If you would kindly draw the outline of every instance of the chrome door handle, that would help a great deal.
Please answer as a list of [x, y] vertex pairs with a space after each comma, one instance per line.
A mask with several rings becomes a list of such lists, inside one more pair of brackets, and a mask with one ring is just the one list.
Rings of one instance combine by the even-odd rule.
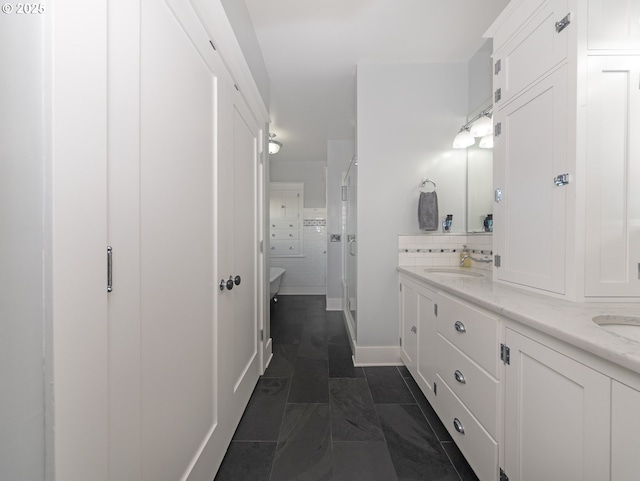
[[466, 332], [466, 328], [464, 324], [460, 321], [456, 321], [454, 325], [457, 332], [464, 333]]
[[241, 277], [238, 275], [236, 275], [234, 279], [234, 284], [236, 285], [240, 285], [241, 281]]
[[454, 376], [456, 380], [456, 381], [462, 384], [466, 384], [466, 380], [464, 376], [461, 371], [457, 370], [454, 372]]
[[107, 292], [112, 292], [113, 288], [113, 251], [111, 246], [107, 246]]

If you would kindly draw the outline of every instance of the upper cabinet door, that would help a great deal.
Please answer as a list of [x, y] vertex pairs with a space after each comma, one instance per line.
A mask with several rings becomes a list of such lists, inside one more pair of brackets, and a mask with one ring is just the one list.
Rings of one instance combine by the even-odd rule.
[[627, 0], [588, 0], [588, 48], [593, 50], [606, 49], [640, 49], [640, 2]]
[[585, 296], [640, 297], [640, 194], [637, 189], [640, 184], [640, 135], [640, 56], [601, 56], [589, 58], [587, 113], [587, 124], [586, 227]]
[[568, 192], [573, 185], [556, 186], [553, 178], [567, 172], [567, 70], [566, 65], [494, 114], [494, 122], [501, 127], [501, 133], [495, 139], [494, 150], [496, 187], [502, 190], [502, 202], [495, 204], [494, 212], [497, 252], [502, 265], [495, 270], [497, 279], [564, 295], [565, 283], [566, 209]]
[[566, 0], [551, 0], [535, 12], [531, 17], [503, 46], [497, 47], [494, 56], [495, 67], [494, 92], [494, 104], [497, 108], [501, 108], [512, 98], [544, 75], [567, 58], [568, 44], [568, 36], [573, 26], [569, 24], [564, 28], [558, 28], [556, 24], [564, 19], [569, 12]]

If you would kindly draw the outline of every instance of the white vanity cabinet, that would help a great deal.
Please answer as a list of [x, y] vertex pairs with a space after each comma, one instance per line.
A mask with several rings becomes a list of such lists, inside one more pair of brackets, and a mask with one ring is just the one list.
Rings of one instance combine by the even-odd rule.
[[600, 298], [640, 299], [640, 198], [637, 192], [639, 143], [638, 103], [640, 99], [638, 66], [640, 51], [640, 5], [638, 1], [616, 0], [522, 0], [511, 2], [486, 33], [494, 41], [494, 186], [502, 192], [494, 207], [494, 251], [496, 255], [495, 279], [578, 301]]
[[[604, 481], [609, 479], [610, 459], [610, 415], [611, 409], [610, 378], [508, 327], [505, 336], [505, 344], [509, 350], [509, 364], [505, 365], [504, 388], [505, 392], [504, 415], [504, 471], [510, 481], [531, 480], [562, 481], [571, 480], [594, 481]], [[545, 337], [540, 335], [534, 337], [540, 339]]]
[[439, 294], [437, 307], [437, 353], [436, 358], [437, 382], [436, 411], [461, 451], [481, 480], [497, 480], [500, 431], [500, 366], [499, 351], [500, 323], [497, 318], [482, 310], [444, 294]]
[[638, 479], [640, 471], [640, 416], [638, 412], [640, 405], [640, 391], [614, 380], [612, 384], [611, 400], [612, 404], [611, 429], [611, 481], [634, 481]]
[[435, 312], [436, 293], [413, 281], [404, 276], [400, 276], [400, 337], [401, 357], [405, 365], [420, 387], [429, 401], [432, 405], [435, 401], [434, 384], [436, 379], [436, 354], [437, 332]]
[[586, 203], [586, 237], [585, 296], [631, 297], [640, 296], [640, 56], [588, 56], [587, 128]]

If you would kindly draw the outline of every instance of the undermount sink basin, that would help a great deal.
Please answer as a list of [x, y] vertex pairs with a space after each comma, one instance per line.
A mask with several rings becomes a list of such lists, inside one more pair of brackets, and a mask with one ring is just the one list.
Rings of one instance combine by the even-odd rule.
[[481, 278], [485, 276], [480, 273], [467, 270], [463, 268], [437, 268], [425, 268], [424, 271], [430, 274], [435, 274], [450, 277], [466, 277]]
[[620, 315], [600, 315], [592, 318], [592, 321], [604, 329], [630, 339], [640, 342], [640, 317]]

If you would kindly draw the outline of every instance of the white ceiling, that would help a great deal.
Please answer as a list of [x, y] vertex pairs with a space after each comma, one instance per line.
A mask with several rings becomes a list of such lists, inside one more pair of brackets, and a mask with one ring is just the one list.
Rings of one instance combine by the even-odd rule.
[[270, 102], [271, 130], [283, 144], [281, 151], [271, 160], [294, 161], [326, 161], [327, 140], [346, 140], [355, 138], [355, 85], [356, 63], [414, 63], [467, 62], [483, 43], [482, 35], [509, 1], [506, 0], [245, 0], [254, 26], [271, 82]]

